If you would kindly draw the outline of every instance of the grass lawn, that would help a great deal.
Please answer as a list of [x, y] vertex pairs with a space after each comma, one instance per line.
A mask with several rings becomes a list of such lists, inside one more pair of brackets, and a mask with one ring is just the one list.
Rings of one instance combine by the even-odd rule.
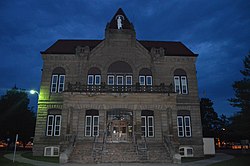
[[[8, 159], [3, 156], [5, 153], [6, 155], [6, 151], [0, 151], [0, 165], [3, 166], [34, 166], [30, 164], [20, 163], [15, 161], [13, 164], [13, 161]], [[8, 151], [7, 153], [9, 153]]]
[[59, 157], [51, 157], [37, 156], [33, 156], [32, 152], [24, 152], [26, 153], [22, 153], [21, 156], [22, 156], [29, 159], [35, 160], [48, 162], [55, 163], [59, 163]]
[[209, 165], [210, 166], [250, 166], [250, 155], [249, 153], [247, 154], [229, 154], [232, 155], [236, 158], [233, 158], [233, 159], [221, 162]]

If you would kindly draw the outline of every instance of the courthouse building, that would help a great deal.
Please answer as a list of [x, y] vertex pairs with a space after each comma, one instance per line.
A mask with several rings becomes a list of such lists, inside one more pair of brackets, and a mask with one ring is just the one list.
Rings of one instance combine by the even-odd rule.
[[121, 8], [119, 9], [105, 28], [105, 38], [100, 40], [59, 40], [47, 49], [41, 52], [43, 62], [43, 66], [37, 116], [36, 128], [34, 141], [33, 154], [42, 156], [60, 156], [61, 162], [79, 162], [83, 163], [94, 162], [172, 162], [178, 160], [178, 156], [199, 157], [203, 155], [202, 132], [196, 72], [196, 64], [197, 55], [180, 42], [170, 41], [152, 41], [136, 39], [136, 33], [133, 25], [126, 16]]

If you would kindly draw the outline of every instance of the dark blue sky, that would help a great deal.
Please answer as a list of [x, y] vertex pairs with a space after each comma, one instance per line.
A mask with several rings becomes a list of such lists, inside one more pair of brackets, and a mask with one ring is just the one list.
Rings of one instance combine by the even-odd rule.
[[[197, 62], [197, 72], [200, 97], [204, 97], [204, 91], [206, 97], [210, 98], [214, 103], [215, 110], [219, 115], [223, 113], [227, 115], [232, 115], [236, 109], [230, 106], [227, 100], [235, 95], [231, 86], [233, 82], [242, 78], [239, 71], [243, 67], [242, 60], [247, 55], [250, 50], [250, 0], [211, 0], [207, 1], [197, 0], [134, 0], [132, 1], [124, 0], [37, 0], [0, 0], [0, 44], [1, 56], [0, 67], [1, 79], [0, 84], [1, 94], [16, 84], [20, 88], [39, 90], [41, 76], [42, 62], [40, 51], [44, 51], [58, 39], [103, 39], [106, 23], [111, 19], [120, 6], [134, 26], [137, 33], [137, 39], [146, 40], [181, 41], [195, 53], [199, 54]], [[36, 96], [30, 96], [32, 102], [31, 105], [35, 104]]]

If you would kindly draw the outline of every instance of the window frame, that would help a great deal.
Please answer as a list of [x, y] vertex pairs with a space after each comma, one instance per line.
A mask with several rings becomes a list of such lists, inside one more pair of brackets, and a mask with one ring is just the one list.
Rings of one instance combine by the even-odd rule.
[[[94, 75], [95, 79], [94, 80], [94, 84], [97, 85], [101, 85], [101, 75]], [[96, 81], [99, 79], [99, 82]]]
[[[61, 126], [61, 115], [55, 115], [54, 120], [54, 136], [60, 136]], [[59, 124], [57, 124], [58, 120], [57, 119], [59, 116]], [[57, 131], [57, 127], [59, 127], [59, 128]], [[58, 134], [55, 133], [58, 131]]]
[[[177, 116], [177, 123], [178, 137], [184, 137], [184, 127], [183, 120], [183, 116]], [[179, 121], [180, 122], [182, 123], [180, 125]], [[181, 128], [181, 132], [180, 130]], [[180, 121], [179, 120], [180, 118]], [[183, 134], [180, 134], [181, 133]]]
[[[182, 94], [188, 94], [187, 80], [187, 77], [185, 76], [181, 76], [181, 80], [180, 78], [181, 82], [181, 90]], [[184, 92], [185, 91], [187, 92]]]
[[[147, 120], [148, 124], [147, 126], [148, 128], [148, 137], [154, 137], [154, 116], [147, 116], [147, 118], [148, 122]], [[150, 123], [150, 119], [152, 119], [152, 125], [150, 125], [149, 121]], [[150, 129], [151, 127], [152, 131], [150, 131]], [[151, 132], [153, 133], [151, 134], [150, 132]]]
[[[86, 115], [85, 118], [85, 137], [92, 137], [99, 136], [100, 120], [99, 115], [97, 116], [98, 115], [93, 116], [91, 115]], [[97, 119], [97, 124], [95, 124], [95, 119]], [[87, 124], [88, 120], [86, 119], [89, 119], [89, 124]], [[88, 131], [89, 133], [89, 134], [87, 133]], [[97, 133], [96, 135], [94, 134]], [[87, 129], [88, 128], [90, 129]]]
[[[108, 75], [108, 85], [114, 85], [115, 81], [115, 79], [114, 75]], [[112, 84], [110, 84], [110, 80], [112, 80]]]
[[145, 86], [145, 76], [140, 75], [139, 78], [139, 83], [141, 86]]
[[[117, 75], [116, 78], [116, 85], [120, 86], [118, 85], [124, 85], [123, 82], [123, 76], [121, 75]], [[121, 78], [121, 84], [119, 84], [119, 78]]]
[[174, 76], [174, 82], [175, 88], [175, 92], [180, 94], [181, 92], [180, 78], [179, 76]]
[[[92, 135], [92, 116], [90, 115], [86, 115], [85, 118], [85, 136], [87, 137], [91, 137]], [[87, 125], [88, 119], [87, 121], [88, 117], [90, 119], [90, 123], [88, 124]], [[89, 133], [87, 136], [87, 131], [89, 131]], [[89, 130], [87, 130], [87, 127], [89, 127]]]
[[[147, 137], [147, 121], [146, 123], [147, 119], [146, 116], [141, 116], [141, 128], [142, 134], [144, 137]], [[142, 124], [143, 120], [142, 122], [142, 119], [144, 119], [144, 124]], [[143, 129], [144, 127], [144, 131]]]
[[[58, 85], [58, 93], [63, 92], [64, 91], [65, 79], [65, 75], [57, 75], [59, 76]], [[63, 78], [63, 82], [61, 84], [61, 78]], [[62, 89], [61, 90], [61, 88], [62, 88]]]
[[[54, 131], [53, 133], [54, 129], [54, 115], [48, 115], [47, 118], [47, 123], [46, 132], [46, 136], [53, 136]], [[48, 124], [51, 122], [52, 122], [52, 124]], [[52, 118], [52, 120], [49, 119]], [[51, 129], [48, 128], [51, 127]]]
[[[132, 75], [126, 75], [126, 85], [132, 85]], [[128, 82], [129, 78], [131, 82], [129, 84]]]
[[[146, 76], [146, 85], [148, 86], [152, 86], [153, 84], [152, 76]], [[150, 78], [150, 82], [149, 84], [148, 78]]]
[[[51, 86], [51, 93], [57, 93], [58, 77], [59, 76], [54, 74], [52, 75]], [[55, 78], [56, 80], [57, 81], [54, 80]]]
[[[87, 85], [93, 85], [94, 83], [94, 75], [88, 75]], [[91, 80], [92, 77], [92, 82]], [[91, 82], [90, 83], [90, 81], [91, 81]]]
[[[190, 115], [189, 115], [182, 116], [184, 115], [178, 115], [177, 118], [177, 127], [178, 137], [184, 137], [188, 138], [192, 137], [192, 130], [191, 123], [191, 119]], [[179, 123], [180, 122], [183, 124], [181, 126]], [[185, 120], [188, 120], [188, 123], [186, 123], [187, 121]], [[180, 121], [179, 120], [180, 118]], [[181, 133], [183, 134], [180, 134]]]

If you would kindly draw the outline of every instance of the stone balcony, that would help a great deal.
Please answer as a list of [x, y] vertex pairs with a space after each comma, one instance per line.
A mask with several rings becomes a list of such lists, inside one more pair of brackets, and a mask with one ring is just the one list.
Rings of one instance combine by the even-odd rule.
[[66, 90], [65, 88], [65, 92], [91, 92], [110, 93], [165, 93], [169, 94], [171, 93], [175, 93], [172, 84], [168, 85], [162, 84], [160, 85], [148, 86], [136, 84], [137, 85], [107, 85], [104, 83], [103, 83], [100, 85], [84, 85], [78, 82], [74, 83], [76, 84], [68, 83]]

